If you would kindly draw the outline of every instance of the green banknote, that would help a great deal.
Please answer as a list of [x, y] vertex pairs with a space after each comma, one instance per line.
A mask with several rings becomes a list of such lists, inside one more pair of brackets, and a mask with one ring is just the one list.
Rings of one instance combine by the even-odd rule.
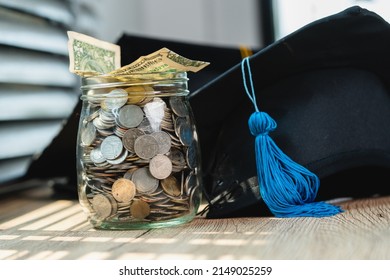
[[119, 46], [108, 42], [102, 41], [92, 37], [72, 31], [67, 32], [69, 38], [68, 42], [69, 62], [70, 60], [69, 68], [70, 72], [74, 73], [81, 76], [89, 76], [109, 73], [121, 67], [120, 62], [121, 54]]
[[189, 59], [182, 56], [166, 48], [163, 48], [146, 56], [142, 56], [132, 63], [121, 68], [115, 70], [109, 73], [111, 75], [125, 75], [137, 73], [144, 73], [177, 71], [181, 71], [188, 72], [188, 71], [197, 72], [207, 66], [210, 62], [198, 61]]

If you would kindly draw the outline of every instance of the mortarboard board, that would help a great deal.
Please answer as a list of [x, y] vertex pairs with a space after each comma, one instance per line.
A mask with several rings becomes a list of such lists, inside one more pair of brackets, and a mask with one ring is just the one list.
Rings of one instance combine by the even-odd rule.
[[[390, 25], [378, 15], [365, 9], [355, 6], [311, 23], [257, 52], [249, 58], [255, 95], [261, 111], [267, 112], [279, 125], [270, 135], [285, 154], [317, 175], [322, 180], [317, 199], [328, 199], [343, 196], [355, 197], [389, 193], [390, 165], [390, 134], [389, 130], [390, 112], [390, 57], [388, 53], [390, 48]], [[244, 89], [242, 63], [238, 63], [220, 76], [195, 92], [190, 100], [197, 125], [202, 154], [205, 194], [209, 201], [207, 217], [212, 218], [239, 216], [269, 215], [268, 209], [264, 205], [259, 190], [254, 149], [255, 141], [248, 128], [248, 120], [254, 109]]]

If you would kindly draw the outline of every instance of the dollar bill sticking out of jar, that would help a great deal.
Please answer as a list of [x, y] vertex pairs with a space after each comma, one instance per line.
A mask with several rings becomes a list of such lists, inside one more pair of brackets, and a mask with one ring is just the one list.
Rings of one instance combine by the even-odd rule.
[[169, 72], [181, 71], [186, 72], [198, 72], [209, 64], [209, 62], [193, 60], [184, 57], [164, 47], [148, 55], [142, 56], [132, 63], [122, 67], [120, 66], [121, 53], [120, 46], [104, 41], [79, 33], [72, 31], [68, 31], [68, 49], [70, 62], [69, 67], [69, 71], [83, 77], [99, 75], [104, 74], [108, 74], [112, 76], [117, 76], [138, 73]]
[[79, 33], [72, 31], [67, 32], [69, 38], [68, 42], [69, 62], [69, 71], [83, 77], [101, 75], [115, 70], [121, 67], [121, 53], [120, 46], [107, 42]]

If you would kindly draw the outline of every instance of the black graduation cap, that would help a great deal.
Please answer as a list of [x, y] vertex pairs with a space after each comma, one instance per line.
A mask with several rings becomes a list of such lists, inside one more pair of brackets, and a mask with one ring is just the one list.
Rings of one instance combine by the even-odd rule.
[[[251, 91], [250, 81], [253, 81], [253, 93], [260, 111], [265, 112], [275, 120], [277, 127], [268, 134], [281, 150], [291, 159], [318, 176], [320, 185], [316, 201], [341, 197], [359, 197], [378, 194], [384, 195], [389, 193], [390, 165], [390, 25], [377, 14], [357, 6], [353, 6], [341, 12], [313, 22], [257, 52], [248, 59], [237, 64], [214, 80], [195, 92], [190, 100], [197, 124], [202, 154], [205, 194], [209, 201], [207, 217], [211, 218], [266, 215], [270, 214], [260, 195], [254, 147], [256, 139], [248, 129], [248, 119], [255, 110], [253, 104], [247, 94], [244, 85]], [[272, 167], [267, 176], [274, 176]]]

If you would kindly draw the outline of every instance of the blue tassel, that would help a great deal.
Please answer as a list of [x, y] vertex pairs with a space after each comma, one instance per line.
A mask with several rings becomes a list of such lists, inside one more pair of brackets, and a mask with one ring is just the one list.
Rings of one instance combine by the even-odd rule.
[[[315, 200], [320, 184], [319, 178], [313, 173], [295, 162], [282, 152], [269, 135], [270, 132], [276, 129], [277, 124], [267, 113], [258, 111], [249, 62], [249, 57], [243, 59], [241, 64], [245, 90], [253, 104], [256, 110], [250, 117], [248, 122], [251, 134], [256, 137], [255, 142], [255, 148], [257, 171], [258, 178], [261, 196], [264, 201], [273, 214], [277, 217], [318, 217], [331, 216], [342, 212], [341, 208], [337, 206], [323, 202], [312, 202]], [[250, 93], [246, 83], [245, 66], [247, 66], [251, 89]]]

